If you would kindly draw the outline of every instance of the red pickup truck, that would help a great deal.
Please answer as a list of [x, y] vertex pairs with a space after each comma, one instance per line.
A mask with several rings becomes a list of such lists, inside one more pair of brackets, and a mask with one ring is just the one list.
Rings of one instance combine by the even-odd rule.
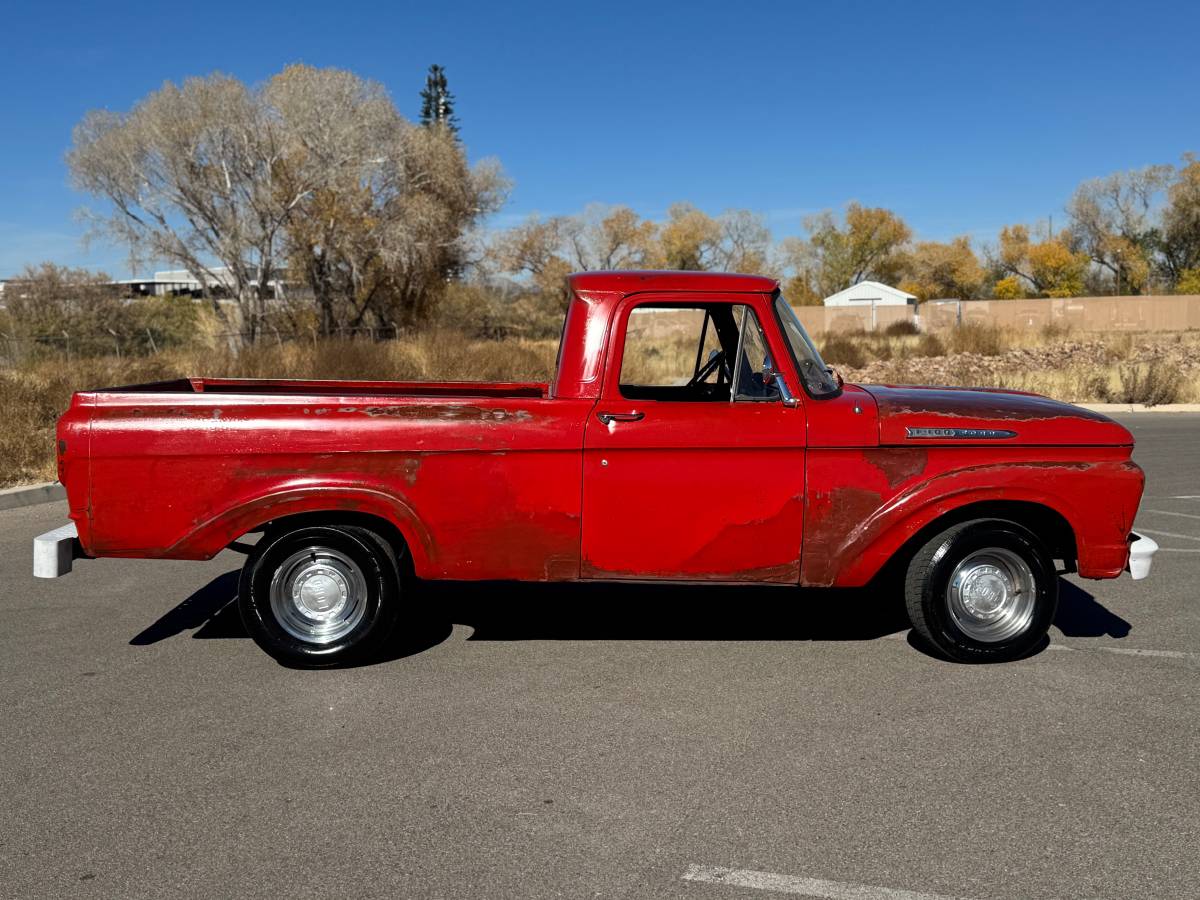
[[242, 571], [239, 605], [247, 629], [262, 647], [283, 661], [323, 666], [370, 654], [409, 613], [416, 579], [711, 582], [844, 587], [867, 585], [894, 560], [914, 628], [942, 652], [961, 661], [1008, 660], [1028, 653], [1043, 639], [1055, 614], [1059, 570], [1096, 578], [1147, 574], [1155, 544], [1131, 531], [1143, 488], [1129, 430], [1101, 415], [1025, 392], [844, 384], [826, 365], [771, 278], [724, 274], [617, 272], [575, 274], [554, 379], [546, 383], [428, 383], [191, 379], [77, 393], [57, 429], [58, 468], [69, 499], [71, 523], [35, 543], [35, 574], [59, 576], [79, 557], [207, 559], [251, 533], [260, 534]]

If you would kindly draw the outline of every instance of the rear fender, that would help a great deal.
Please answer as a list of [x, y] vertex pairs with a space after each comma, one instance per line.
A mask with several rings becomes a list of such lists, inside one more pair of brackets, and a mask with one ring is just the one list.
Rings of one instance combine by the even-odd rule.
[[209, 559], [241, 536], [260, 529], [271, 521], [294, 515], [310, 513], [353, 513], [375, 516], [393, 524], [403, 536], [413, 560], [414, 569], [419, 574], [427, 569], [432, 554], [433, 544], [429, 533], [408, 503], [393, 494], [375, 489], [345, 485], [325, 486], [304, 485], [277, 489], [242, 502], [201, 523], [162, 555], [170, 558]]

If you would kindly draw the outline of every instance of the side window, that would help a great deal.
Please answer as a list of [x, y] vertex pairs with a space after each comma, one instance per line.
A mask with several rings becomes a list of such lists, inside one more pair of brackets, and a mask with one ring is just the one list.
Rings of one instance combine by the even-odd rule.
[[[649, 387], [685, 387], [697, 372], [696, 364], [697, 356], [705, 363], [712, 354], [721, 352], [719, 338], [706, 309], [669, 307], [641, 306], [630, 312], [626, 329], [620, 381], [622, 386]], [[714, 367], [703, 380], [715, 384], [718, 367]]]
[[768, 350], [765, 337], [754, 311], [744, 305], [739, 319], [740, 349], [735, 395], [735, 400], [780, 400], [779, 387], [774, 384], [768, 384], [764, 374], [769, 369], [773, 370], [775, 366]]
[[631, 399], [726, 402], [732, 400], [765, 400], [778, 398], [778, 389], [763, 382], [763, 366], [769, 361], [763, 332], [752, 309], [745, 304], [715, 303], [689, 306], [643, 304], [630, 312], [626, 326], [619, 383], [622, 396]]

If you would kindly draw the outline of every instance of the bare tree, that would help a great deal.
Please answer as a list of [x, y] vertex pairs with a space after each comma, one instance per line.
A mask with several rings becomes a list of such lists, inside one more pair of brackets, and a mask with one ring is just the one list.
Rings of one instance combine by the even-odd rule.
[[[68, 161], [76, 186], [108, 202], [105, 212], [91, 216], [99, 231], [128, 244], [139, 257], [169, 261], [185, 268], [203, 284], [224, 283], [237, 302], [240, 322], [251, 342], [261, 332], [273, 283], [289, 258], [313, 291], [324, 330], [370, 318], [404, 325], [419, 320], [459, 262], [464, 231], [501, 200], [506, 185], [497, 166], [487, 163], [472, 169], [452, 132], [443, 128], [419, 129], [401, 117], [381, 87], [347, 72], [293, 65], [255, 90], [221, 74], [163, 86], [125, 114], [92, 111], [77, 128]], [[214, 310], [224, 318], [224, 308], [214, 299]]]
[[1085, 252], [1099, 269], [1107, 274], [1117, 292], [1141, 293], [1150, 274], [1156, 236], [1154, 216], [1155, 207], [1174, 170], [1168, 165], [1157, 165], [1087, 181], [1078, 186], [1066, 208], [1070, 221], [1069, 233], [1077, 248]]
[[771, 234], [762, 215], [745, 210], [728, 210], [717, 218], [720, 228], [720, 239], [715, 251], [714, 267], [722, 271], [755, 274], [766, 274], [771, 267], [769, 260], [771, 245]]
[[[136, 257], [169, 261], [188, 270], [202, 285], [225, 284], [238, 303], [241, 323], [252, 341], [261, 325], [270, 283], [277, 276], [283, 224], [307, 187], [288, 195], [280, 190], [277, 175], [282, 152], [281, 125], [263, 111], [255, 93], [235, 79], [220, 75], [186, 80], [181, 87], [168, 83], [136, 105], [128, 114], [92, 111], [76, 129], [68, 163], [76, 186], [108, 202], [107, 212], [91, 216], [98, 229], [129, 245]], [[225, 320], [224, 309], [214, 300], [214, 310]], [[229, 275], [215, 273], [215, 266], [225, 266]]]
[[462, 147], [448, 128], [418, 128], [403, 118], [379, 86], [343, 71], [292, 65], [266, 85], [265, 98], [287, 126], [287, 172], [296, 189], [324, 181], [317, 189], [306, 192], [288, 223], [291, 254], [315, 295], [323, 332], [342, 326], [357, 327], [368, 321], [378, 325], [407, 326], [424, 319], [448, 278], [458, 277], [465, 262], [468, 231], [481, 217], [499, 207], [508, 186], [497, 164], [489, 162], [469, 167]]
[[1161, 258], [1160, 265], [1164, 275], [1179, 289], [1178, 285], [1186, 281], [1189, 286], [1200, 283], [1200, 159], [1190, 153], [1184, 155], [1182, 164], [1176, 172], [1167, 190], [1168, 201], [1162, 217], [1160, 244]]

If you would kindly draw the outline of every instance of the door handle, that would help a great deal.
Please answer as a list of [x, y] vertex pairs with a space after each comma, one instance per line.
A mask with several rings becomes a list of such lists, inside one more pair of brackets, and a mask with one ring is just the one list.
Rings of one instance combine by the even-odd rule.
[[619, 413], [601, 412], [597, 413], [597, 417], [603, 424], [608, 425], [614, 422], [634, 422], [642, 420], [646, 414], [635, 411], [627, 413]]

